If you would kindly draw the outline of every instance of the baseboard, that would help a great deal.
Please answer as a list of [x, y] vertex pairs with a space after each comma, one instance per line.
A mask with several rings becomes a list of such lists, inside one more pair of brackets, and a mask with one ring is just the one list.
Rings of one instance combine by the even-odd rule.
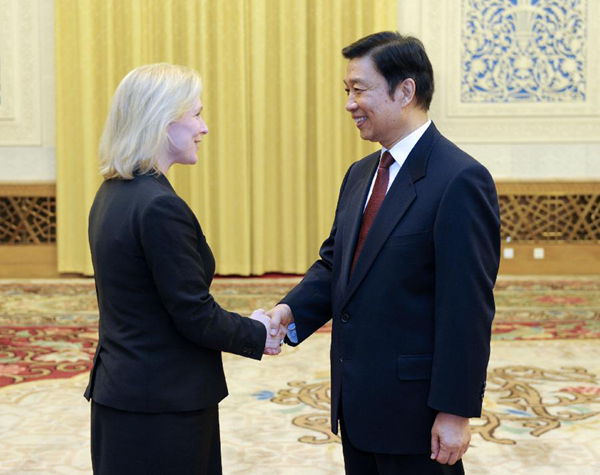
[[57, 249], [56, 244], [38, 244], [34, 245], [0, 245], [0, 278], [48, 278], [60, 276], [57, 270]]
[[[540, 242], [538, 243], [511, 243], [502, 245], [502, 255], [499, 273], [505, 275], [579, 275], [600, 274], [600, 244], [573, 244]], [[506, 259], [505, 254], [513, 256]], [[537, 259], [534, 254], [534, 250], [538, 257]], [[539, 258], [540, 254], [544, 257]]]

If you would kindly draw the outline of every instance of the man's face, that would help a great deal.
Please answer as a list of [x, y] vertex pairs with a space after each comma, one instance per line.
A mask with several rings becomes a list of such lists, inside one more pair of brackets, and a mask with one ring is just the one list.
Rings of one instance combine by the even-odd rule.
[[381, 143], [384, 147], [389, 148], [402, 138], [403, 134], [402, 113], [402, 94], [398, 86], [392, 98], [388, 93], [388, 86], [386, 80], [377, 70], [370, 56], [366, 56], [352, 59], [348, 62], [346, 76], [344, 80], [348, 97], [345, 109], [350, 112], [359, 131], [362, 139]]

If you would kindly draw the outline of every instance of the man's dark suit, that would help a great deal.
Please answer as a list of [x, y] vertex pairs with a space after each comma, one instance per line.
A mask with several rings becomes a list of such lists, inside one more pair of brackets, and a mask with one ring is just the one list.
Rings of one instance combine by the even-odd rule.
[[89, 236], [100, 313], [99, 342], [85, 397], [105, 406], [121, 410], [142, 413], [170, 413], [214, 408], [228, 393], [221, 360], [221, 350], [260, 360], [265, 345], [266, 331], [261, 323], [224, 310], [213, 300], [209, 290], [215, 268], [214, 259], [195, 216], [182, 199], [177, 196], [165, 176], [136, 175], [133, 180], [107, 180], [99, 189], [90, 213]]
[[332, 430], [337, 433], [340, 403], [345, 427], [352, 445], [367, 452], [397, 454], [429, 454], [431, 449], [431, 427], [438, 411], [468, 417], [480, 416], [488, 362], [491, 325], [494, 314], [493, 290], [499, 262], [499, 214], [494, 182], [485, 168], [442, 136], [432, 123], [410, 153], [389, 190], [370, 231], [353, 273], [351, 265], [365, 201], [379, 160], [380, 152], [369, 155], [351, 166], [343, 180], [331, 234], [321, 247], [319, 260], [313, 264], [302, 281], [281, 302], [291, 306], [300, 343], [332, 317], [333, 321], [331, 352], [331, 404]]

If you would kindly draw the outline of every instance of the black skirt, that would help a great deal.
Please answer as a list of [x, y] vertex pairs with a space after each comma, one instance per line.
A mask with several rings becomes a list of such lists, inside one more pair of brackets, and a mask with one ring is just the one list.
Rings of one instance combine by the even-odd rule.
[[93, 473], [99, 475], [218, 475], [222, 473], [221, 463], [218, 406], [197, 411], [168, 413], [143, 413], [123, 411], [98, 404], [92, 401], [91, 410], [91, 446]]

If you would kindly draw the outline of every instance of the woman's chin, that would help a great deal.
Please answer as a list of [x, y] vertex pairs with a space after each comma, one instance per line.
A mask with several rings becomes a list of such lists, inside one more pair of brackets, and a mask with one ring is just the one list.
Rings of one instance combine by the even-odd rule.
[[181, 157], [173, 162], [183, 165], [193, 165], [197, 163], [198, 159], [198, 158], [195, 154], [193, 155], [187, 156], [185, 157]]

